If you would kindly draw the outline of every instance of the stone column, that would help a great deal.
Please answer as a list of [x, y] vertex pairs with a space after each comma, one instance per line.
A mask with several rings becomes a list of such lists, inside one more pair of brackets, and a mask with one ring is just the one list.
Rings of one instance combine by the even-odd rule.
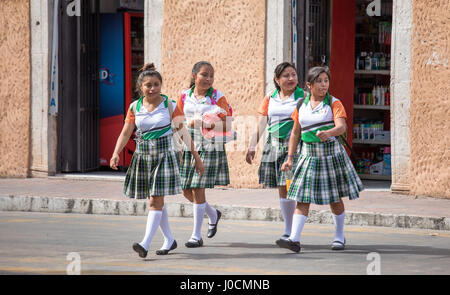
[[144, 47], [145, 57], [145, 63], [153, 62], [155, 65], [158, 71], [161, 71], [162, 61], [162, 37], [163, 15], [164, 0], [145, 0], [144, 7], [144, 29], [145, 43]]
[[392, 38], [391, 57], [391, 149], [392, 181], [391, 188], [392, 192], [403, 193], [410, 193], [410, 102], [411, 68], [411, 44], [412, 22], [412, 5], [411, 1], [393, 0], [393, 7]]
[[267, 1], [266, 32], [266, 56], [265, 93], [267, 93], [275, 88], [273, 84], [273, 80], [274, 70], [277, 65], [285, 61], [292, 62], [292, 44], [291, 40], [292, 36], [291, 7], [291, 0], [275, 0], [273, 1]]
[[50, 85], [50, 70], [52, 45], [53, 11], [53, 0], [30, 0], [31, 53], [31, 158], [30, 168], [31, 172], [31, 176], [45, 176], [55, 174], [56, 170], [56, 148], [57, 146], [56, 117], [49, 115]]

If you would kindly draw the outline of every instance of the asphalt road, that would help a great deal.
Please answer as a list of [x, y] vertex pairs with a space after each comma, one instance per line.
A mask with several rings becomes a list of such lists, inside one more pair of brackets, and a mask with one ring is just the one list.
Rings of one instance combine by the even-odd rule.
[[163, 238], [159, 230], [154, 236], [147, 259], [141, 259], [131, 248], [132, 243], [140, 241], [145, 229], [146, 217], [138, 216], [125, 216], [58, 214], [18, 212], [0, 212], [0, 274], [83, 274], [165, 274], [188, 275], [252, 275], [353, 274], [357, 275], [376, 274], [450, 274], [450, 232], [426, 230], [345, 226], [347, 245], [346, 250], [338, 252], [330, 250], [334, 229], [332, 225], [306, 224], [302, 236], [302, 251], [298, 254], [279, 248], [275, 245], [275, 241], [282, 233], [283, 224], [279, 222], [220, 220], [217, 236], [212, 239], [206, 238], [207, 224], [206, 218], [203, 227], [204, 247], [192, 249], [184, 246], [191, 233], [193, 220], [189, 218], [170, 218], [171, 227], [179, 247], [166, 256], [158, 256], [153, 253], [162, 245]]

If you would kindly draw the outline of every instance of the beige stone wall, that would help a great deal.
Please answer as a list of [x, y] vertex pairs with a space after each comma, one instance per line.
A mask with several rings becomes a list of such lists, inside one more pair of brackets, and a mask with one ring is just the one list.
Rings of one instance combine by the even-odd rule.
[[30, 35], [29, 4], [29, 0], [1, 0], [0, 5], [1, 15], [0, 20], [0, 124], [0, 177], [27, 177], [29, 169], [30, 133]]
[[[215, 80], [214, 87], [222, 91], [233, 108], [233, 114], [235, 118], [234, 127], [239, 129], [245, 117], [251, 115], [255, 116], [257, 108], [264, 97], [265, 67], [265, 21], [266, 1], [256, 0], [245, 1], [231, 0], [224, 1], [220, 0], [166, 0], [164, 4], [164, 17], [162, 33], [162, 72], [164, 80], [163, 92], [176, 99], [182, 90], [188, 88], [190, 80], [190, 74], [193, 66], [197, 61], [206, 60], [211, 62], [215, 70]], [[238, 146], [234, 146], [235, 151], [227, 151], [229, 163], [231, 182], [231, 187], [258, 187], [257, 170], [261, 152], [259, 151], [256, 163], [251, 166], [245, 163], [245, 153], [242, 141]], [[245, 138], [250, 136], [241, 131], [238, 136]]]
[[449, 33], [450, 5], [449, 0], [420, 1], [416, 0], [413, 3], [413, 24], [411, 62], [412, 67], [411, 80], [410, 127], [410, 142], [411, 156], [410, 160], [411, 174], [411, 193], [415, 195], [429, 195], [435, 197], [450, 198], [450, 138], [449, 134], [450, 124], [450, 84], [449, 80], [450, 74], [449, 64], [450, 54], [450, 37]]

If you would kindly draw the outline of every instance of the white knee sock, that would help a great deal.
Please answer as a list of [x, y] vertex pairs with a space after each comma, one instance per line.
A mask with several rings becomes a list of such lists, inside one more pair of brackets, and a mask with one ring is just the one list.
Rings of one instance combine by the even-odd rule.
[[308, 217], [300, 214], [294, 214], [293, 217], [291, 234], [289, 238], [289, 240], [296, 242], [299, 242], [300, 240], [300, 236], [304, 225]]
[[[217, 210], [209, 205], [206, 201], [205, 203], [205, 211], [209, 219], [209, 224], [216, 224], [218, 216], [217, 214]], [[213, 228], [213, 226], [209, 225], [209, 228]]]
[[139, 244], [145, 249], [148, 251], [150, 243], [152, 239], [155, 232], [159, 226], [161, 221], [162, 211], [153, 210], [149, 210], [146, 228], [145, 235], [143, 239]]
[[337, 215], [333, 214], [332, 215], [334, 221], [335, 227], [335, 235], [334, 240], [337, 240], [343, 243], [344, 243], [344, 234], [343, 230], [345, 221], [345, 210], [341, 215]]
[[160, 229], [164, 237], [164, 243], [162, 247], [161, 246], [161, 250], [169, 250], [173, 243], [174, 239], [171, 232], [168, 219], [168, 214], [165, 206], [164, 205], [162, 212], [162, 214], [160, 224]]
[[283, 198], [280, 198], [280, 205], [282, 214], [284, 221], [285, 227], [284, 231], [284, 235], [288, 235], [289, 236], [291, 232], [293, 215], [295, 211], [296, 205], [296, 201]]
[[194, 225], [193, 232], [190, 240], [200, 240], [201, 238], [201, 229], [205, 211], [205, 207], [206, 207], [205, 203], [201, 204], [193, 204]]

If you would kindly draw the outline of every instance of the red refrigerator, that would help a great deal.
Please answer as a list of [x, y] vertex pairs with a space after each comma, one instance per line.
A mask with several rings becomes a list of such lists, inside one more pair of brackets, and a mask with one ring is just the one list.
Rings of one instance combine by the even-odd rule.
[[[100, 157], [99, 161], [101, 166], [109, 166], [109, 162], [115, 147], [116, 142], [124, 125], [124, 120], [128, 109], [131, 102], [138, 98], [138, 93], [135, 92], [135, 87], [138, 71], [144, 65], [144, 28], [143, 24], [144, 16], [142, 13], [135, 13], [123, 12], [125, 13], [105, 14], [101, 14], [101, 28], [100, 77]], [[130, 165], [135, 146], [134, 133], [120, 155], [120, 159], [119, 166], [124, 168]]]

